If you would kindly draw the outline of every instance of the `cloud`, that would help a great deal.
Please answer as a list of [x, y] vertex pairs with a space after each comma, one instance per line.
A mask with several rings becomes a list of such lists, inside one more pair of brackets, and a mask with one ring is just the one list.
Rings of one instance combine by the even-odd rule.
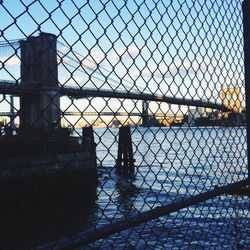
[[130, 46], [122, 48], [116, 51], [114, 51], [112, 55], [115, 59], [127, 57], [133, 57], [139, 54], [140, 53], [149, 51], [147, 50], [149, 49], [145, 46], [139, 46], [139, 47], [134, 45], [130, 45]]
[[65, 54], [69, 52], [70, 50], [70, 48], [66, 46], [62, 46], [59, 51], [63, 54]]
[[69, 86], [77, 86], [76, 84], [80, 85], [78, 86], [82, 86], [88, 81], [88, 77], [87, 77], [83, 75], [81, 76], [74, 76], [68, 79], [67, 79], [63, 77], [59, 77], [59, 82], [63, 85], [67, 84], [65, 85]]
[[107, 62], [105, 53], [99, 48], [95, 47], [88, 51], [88, 54], [84, 55], [82, 55], [76, 52], [72, 51], [68, 48], [66, 47], [62, 47], [58, 52], [58, 63], [64, 63], [67, 68], [72, 66], [79, 69], [84, 70], [89, 70], [94, 71], [99, 65], [104, 66], [106, 62]]
[[0, 58], [0, 62], [4, 64], [6, 66], [16, 66], [21, 64], [21, 63], [20, 59], [16, 56], [9, 57], [5, 56], [4, 56]]
[[202, 60], [190, 61], [180, 61], [174, 62], [169, 65], [165, 65], [155, 66], [148, 67], [142, 70], [141, 75], [145, 77], [171, 78], [177, 75], [180, 76], [193, 74], [204, 73], [208, 70], [213, 68], [214, 69], [220, 67], [220, 68], [224, 68], [224, 67], [227, 63], [226, 61], [221, 59], [219, 60], [208, 58], [206, 58]]
[[84, 57], [79, 55], [77, 55], [77, 58], [81, 64], [82, 68], [89, 69], [87, 70], [92, 70], [92, 71], [96, 69], [99, 65], [104, 66], [106, 62], [106, 57], [103, 51], [100, 49], [96, 47], [93, 47], [89, 52], [89, 54]]
[[88, 56], [83, 59], [83, 66], [89, 69], [90, 69], [94, 70], [98, 65], [103, 64], [105, 59], [105, 55], [99, 48], [95, 47], [90, 51], [90, 52]]

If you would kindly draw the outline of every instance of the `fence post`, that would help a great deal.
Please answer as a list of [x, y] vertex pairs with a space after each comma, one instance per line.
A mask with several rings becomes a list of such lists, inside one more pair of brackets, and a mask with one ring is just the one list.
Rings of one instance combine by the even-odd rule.
[[133, 177], [134, 175], [134, 164], [135, 160], [133, 158], [133, 153], [131, 136], [131, 132], [130, 127], [120, 127], [119, 130], [119, 135], [118, 150], [118, 154], [115, 167], [118, 173], [123, 175], [127, 177]]
[[244, 58], [245, 78], [245, 82], [246, 102], [247, 122], [247, 142], [248, 162], [248, 177], [250, 181], [250, 0], [244, 0], [242, 7], [243, 11], [243, 27], [244, 47]]

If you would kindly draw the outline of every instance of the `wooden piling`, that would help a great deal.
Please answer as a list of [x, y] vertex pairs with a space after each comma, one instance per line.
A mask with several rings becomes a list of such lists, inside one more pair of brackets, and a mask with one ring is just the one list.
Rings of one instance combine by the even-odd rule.
[[82, 140], [83, 150], [86, 150], [91, 153], [92, 156], [96, 157], [96, 145], [94, 141], [93, 127], [91, 126], [87, 127], [82, 128]]
[[131, 132], [130, 127], [121, 127], [120, 126], [119, 131], [119, 132], [118, 153], [115, 167], [118, 173], [127, 177], [133, 177], [134, 175], [134, 163], [135, 161], [133, 157], [133, 152], [131, 136]]

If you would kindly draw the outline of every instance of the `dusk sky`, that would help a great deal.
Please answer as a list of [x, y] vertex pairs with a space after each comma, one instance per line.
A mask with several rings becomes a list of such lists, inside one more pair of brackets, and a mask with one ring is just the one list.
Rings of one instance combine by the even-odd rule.
[[[13, 39], [24, 39], [31, 35], [37, 35], [41, 32], [49, 32], [58, 36], [58, 56], [64, 66], [59, 65], [59, 80], [61, 84], [77, 84], [81, 86], [92, 88], [113, 89], [124, 91], [142, 92], [189, 98], [201, 99], [218, 102], [221, 89], [226, 86], [243, 86], [243, 50], [237, 50], [232, 49], [235, 43], [239, 48], [243, 47], [241, 20], [241, 7], [238, 2], [229, 0], [189, 1], [158, 1], [154, 0], [102, 1], [96, 0], [86, 1], [80, 0], [74, 1], [66, 0], [56, 1], [46, 0], [33, 2], [29, 0], [18, 1], [4, 0], [0, 8], [1, 21], [0, 26], [1, 33], [0, 41], [5, 41]], [[14, 54], [14, 49], [7, 52], [0, 52], [0, 60], [5, 63], [5, 69], [12, 68], [14, 64], [19, 68], [20, 60]], [[17, 67], [14, 73], [10, 74], [4, 69], [0, 69], [0, 79], [19, 79]], [[113, 100], [109, 101], [113, 109], [119, 109], [121, 105], [119, 101]], [[126, 108], [133, 109], [134, 105], [132, 101], [126, 101]], [[74, 67], [79, 67], [79, 60], [82, 64], [80, 70], [75, 71]], [[69, 103], [66, 99], [62, 101], [66, 107]], [[68, 58], [63, 56], [67, 52]], [[96, 105], [101, 105], [97, 100]], [[102, 104], [106, 106], [106, 100]]]

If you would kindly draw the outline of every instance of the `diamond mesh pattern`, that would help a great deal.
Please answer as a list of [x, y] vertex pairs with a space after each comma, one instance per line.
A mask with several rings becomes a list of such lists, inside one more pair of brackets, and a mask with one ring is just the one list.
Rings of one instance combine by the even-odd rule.
[[[247, 249], [250, 242], [249, 221], [249, 198], [244, 190], [248, 176], [246, 100], [245, 90], [242, 4], [241, 0], [193, 1], [134, 0], [124, 1], [104, 0], [86, 1], [58, 0], [54, 1], [28, 0], [16, 0], [14, 4], [9, 1], [1, 0], [0, 5], [0, 111], [1, 199], [4, 204], [0, 211], [0, 248], [18, 249], [38, 246], [42, 249], [120, 249], [211, 249], [216, 248]], [[132, 143], [132, 160], [135, 172], [133, 176], [120, 175], [115, 169], [119, 156], [119, 127], [130, 127]], [[89, 173], [78, 174], [78, 170], [85, 169], [96, 162], [97, 183]], [[93, 137], [84, 128], [93, 126]], [[147, 217], [150, 210], [154, 215]], [[94, 162], [89, 160], [94, 154]]]

